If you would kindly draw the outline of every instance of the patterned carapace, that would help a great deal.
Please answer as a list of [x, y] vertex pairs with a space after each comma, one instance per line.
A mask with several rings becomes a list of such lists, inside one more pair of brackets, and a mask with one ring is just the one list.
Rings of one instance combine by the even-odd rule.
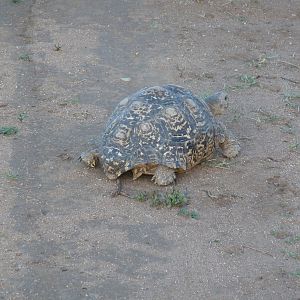
[[136, 178], [143, 174], [153, 174], [159, 164], [181, 172], [191, 168], [210, 156], [213, 152], [215, 147], [215, 136], [218, 129], [218, 124], [204, 100], [200, 99], [184, 88], [173, 85], [165, 85], [145, 88], [122, 100], [116, 108], [108, 122], [101, 143], [101, 161], [106, 175], [111, 179], [115, 179], [125, 172], [134, 169], [134, 177]]

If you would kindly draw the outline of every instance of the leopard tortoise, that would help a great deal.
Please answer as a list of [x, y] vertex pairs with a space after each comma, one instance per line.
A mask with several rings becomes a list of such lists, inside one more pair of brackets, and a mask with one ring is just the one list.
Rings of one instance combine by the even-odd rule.
[[122, 100], [112, 114], [107, 124], [99, 145], [96, 149], [82, 153], [80, 159], [92, 168], [101, 164], [107, 177], [111, 179], [117, 179], [122, 173], [132, 170], [134, 180], [144, 174], [153, 175], [152, 180], [159, 185], [167, 185], [174, 182], [177, 172], [183, 172], [190, 169], [211, 156], [218, 145], [225, 157], [232, 158], [238, 155], [240, 148], [238, 141], [215, 116], [222, 114], [227, 106], [227, 95], [223, 92], [219, 92], [203, 99], [196, 97], [191, 91], [175, 85], [164, 85], [145, 88]]

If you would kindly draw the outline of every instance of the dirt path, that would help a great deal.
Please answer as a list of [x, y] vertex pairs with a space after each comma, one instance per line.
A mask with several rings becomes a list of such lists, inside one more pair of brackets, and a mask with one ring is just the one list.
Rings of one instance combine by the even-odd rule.
[[[300, 11], [296, 1], [164, 1], [30, 0], [18, 1], [2, 0], [0, 6], [0, 126], [16, 126], [19, 130], [15, 136], [0, 135], [0, 299], [281, 299], [300, 299], [300, 164], [299, 127]], [[111, 198], [114, 184], [106, 179], [101, 171], [87, 169], [76, 160], [80, 152], [93, 146], [96, 137], [100, 135], [108, 117], [120, 99], [142, 87], [169, 82], [185, 86], [200, 96], [225, 87], [230, 97], [230, 108], [223, 121], [241, 139], [242, 153], [236, 160], [225, 161], [219, 156], [212, 162], [179, 176], [177, 188], [189, 194], [190, 208], [199, 211], [199, 221], [178, 216], [176, 210], [156, 209], [123, 197]], [[122, 179], [127, 192], [169, 190], [152, 185], [148, 176], [133, 182], [128, 174]]]

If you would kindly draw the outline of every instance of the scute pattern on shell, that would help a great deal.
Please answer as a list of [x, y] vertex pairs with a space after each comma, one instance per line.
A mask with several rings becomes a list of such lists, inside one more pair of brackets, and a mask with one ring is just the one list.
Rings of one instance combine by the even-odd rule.
[[194, 96], [190, 91], [176, 85], [165, 85], [145, 88], [122, 100], [114, 111], [107, 124], [102, 141], [102, 154], [101, 159], [105, 173], [111, 179], [115, 179], [125, 172], [139, 165], [162, 165], [182, 171], [189, 169], [211, 155], [214, 150], [215, 122], [214, 118], [205, 102]]

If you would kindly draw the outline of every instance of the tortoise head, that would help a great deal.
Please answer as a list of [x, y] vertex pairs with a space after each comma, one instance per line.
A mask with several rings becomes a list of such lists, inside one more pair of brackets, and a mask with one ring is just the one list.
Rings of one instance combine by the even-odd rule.
[[228, 94], [222, 91], [220, 92], [218, 92], [208, 97], [204, 98], [205, 103], [206, 102], [210, 109], [213, 114], [213, 115], [217, 116], [218, 115], [222, 115], [225, 111], [228, 106]]
[[99, 153], [97, 150], [90, 150], [92, 151], [84, 152], [80, 155], [79, 160], [84, 162], [87, 165], [92, 168], [94, 168], [98, 166], [100, 162]]

